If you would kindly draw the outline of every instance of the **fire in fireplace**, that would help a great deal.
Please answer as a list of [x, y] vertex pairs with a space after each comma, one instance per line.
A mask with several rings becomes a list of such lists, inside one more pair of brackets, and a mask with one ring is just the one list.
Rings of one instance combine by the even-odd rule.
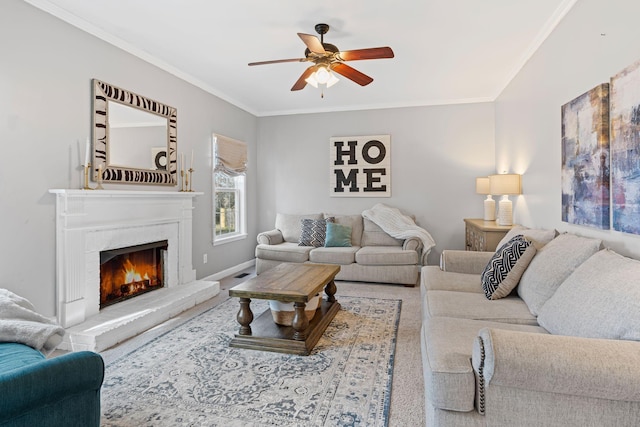
[[164, 284], [164, 259], [167, 253], [168, 241], [165, 240], [146, 244], [104, 251], [100, 252], [100, 309], [108, 306], [156, 289], [162, 288]]

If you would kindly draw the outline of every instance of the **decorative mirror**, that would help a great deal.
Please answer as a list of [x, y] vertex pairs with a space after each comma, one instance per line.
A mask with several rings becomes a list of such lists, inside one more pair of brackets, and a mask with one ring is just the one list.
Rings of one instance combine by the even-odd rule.
[[177, 109], [98, 80], [93, 78], [93, 149], [92, 175], [95, 182], [101, 173], [103, 182], [139, 183], [161, 185], [177, 185]]

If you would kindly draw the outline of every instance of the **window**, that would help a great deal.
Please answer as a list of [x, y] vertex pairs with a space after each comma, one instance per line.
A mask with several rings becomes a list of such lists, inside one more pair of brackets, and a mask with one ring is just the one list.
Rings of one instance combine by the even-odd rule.
[[215, 162], [213, 176], [214, 198], [214, 230], [213, 237], [214, 245], [246, 238], [245, 178], [247, 153], [246, 144], [214, 133], [213, 138], [213, 147]]

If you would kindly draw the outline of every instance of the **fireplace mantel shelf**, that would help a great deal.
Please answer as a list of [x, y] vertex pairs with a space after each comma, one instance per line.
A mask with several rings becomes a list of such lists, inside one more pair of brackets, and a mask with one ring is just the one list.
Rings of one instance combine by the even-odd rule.
[[199, 196], [205, 194], [202, 192], [189, 192], [167, 191], [156, 191], [134, 190], [94, 190], [72, 189], [50, 189], [49, 192], [53, 194], [62, 194], [74, 197], [159, 197], [157, 196], [183, 198]]

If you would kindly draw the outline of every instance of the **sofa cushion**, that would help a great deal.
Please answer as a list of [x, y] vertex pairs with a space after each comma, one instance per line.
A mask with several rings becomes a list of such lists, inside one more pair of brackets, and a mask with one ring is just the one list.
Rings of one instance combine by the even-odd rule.
[[331, 217], [335, 218], [333, 222], [339, 224], [349, 226], [352, 228], [351, 241], [352, 246], [361, 246], [361, 242], [363, 230], [363, 218], [360, 214], [354, 215], [341, 215], [325, 213], [324, 216], [326, 218]]
[[484, 292], [487, 299], [494, 300], [506, 297], [517, 285], [522, 275], [532, 259], [536, 252], [535, 247], [531, 241], [527, 239], [522, 235], [516, 235], [506, 243], [499, 248], [488, 263], [481, 275], [481, 281]]
[[529, 332], [546, 333], [544, 329], [536, 326], [518, 325], [476, 320], [440, 317], [431, 319], [423, 325], [422, 336], [422, 352], [426, 399], [437, 408], [459, 411], [470, 411], [474, 410], [475, 386], [475, 376], [470, 362], [473, 343], [477, 336], [479, 330], [485, 327]]
[[554, 293], [560, 285], [575, 269], [579, 265], [591, 256], [600, 250], [602, 244], [601, 240], [583, 237], [566, 233], [558, 236], [539, 250], [522, 276], [518, 288], [518, 294], [524, 301], [533, 315], [537, 316], [541, 308]]
[[256, 246], [255, 255], [258, 258], [266, 260], [301, 263], [305, 262], [309, 260], [309, 254], [313, 247], [307, 246], [300, 246], [296, 243], [285, 242], [277, 245], [272, 245], [260, 244]]
[[425, 290], [444, 290], [464, 292], [483, 293], [479, 274], [472, 274], [452, 272], [443, 271], [437, 266], [424, 266], [421, 270], [421, 281], [422, 285]]
[[299, 241], [299, 246], [308, 246], [319, 247], [324, 246], [326, 237], [326, 224], [333, 221], [333, 217], [323, 219], [301, 219], [300, 224], [301, 229]]
[[537, 325], [536, 318], [532, 315], [524, 302], [516, 296], [510, 296], [494, 301], [487, 300], [483, 293], [472, 293], [452, 291], [433, 290], [427, 292], [426, 311], [425, 318], [432, 317], [450, 317], [520, 324]]
[[352, 246], [351, 241], [352, 228], [349, 226], [339, 224], [331, 223], [330, 222], [326, 224], [326, 228], [325, 247], [348, 247]]
[[300, 238], [301, 230], [300, 221], [305, 218], [312, 219], [322, 219], [322, 214], [304, 214], [302, 215], [277, 213], [275, 223], [275, 228], [281, 231], [285, 242], [298, 243]]
[[541, 309], [538, 319], [540, 325], [554, 334], [576, 336], [588, 338], [618, 339], [640, 341], [640, 261], [625, 257], [610, 250], [601, 250], [583, 263], [563, 282], [555, 293]]
[[401, 246], [369, 246], [367, 247], [361, 247], [356, 253], [356, 263], [363, 265], [414, 265], [419, 263], [418, 252], [411, 250], [403, 250]]
[[0, 343], [0, 371], [3, 375], [15, 369], [19, 369], [31, 365], [42, 362], [46, 358], [43, 354], [33, 348], [23, 344], [10, 342], [6, 342], [4, 343]]
[[363, 218], [363, 224], [364, 228], [362, 236], [361, 245], [362, 247], [373, 246], [402, 246], [404, 240], [395, 239], [385, 232], [376, 224], [368, 219]]
[[555, 238], [558, 234], [555, 229], [534, 229], [519, 225], [515, 225], [500, 241], [497, 246], [498, 249], [516, 235], [522, 235], [534, 242], [537, 249], [539, 249]]
[[333, 247], [329, 248], [323, 247], [316, 248], [311, 251], [309, 255], [309, 260], [312, 262], [317, 263], [336, 264], [347, 265], [355, 262], [355, 254], [361, 248], [356, 246], [349, 247]]

